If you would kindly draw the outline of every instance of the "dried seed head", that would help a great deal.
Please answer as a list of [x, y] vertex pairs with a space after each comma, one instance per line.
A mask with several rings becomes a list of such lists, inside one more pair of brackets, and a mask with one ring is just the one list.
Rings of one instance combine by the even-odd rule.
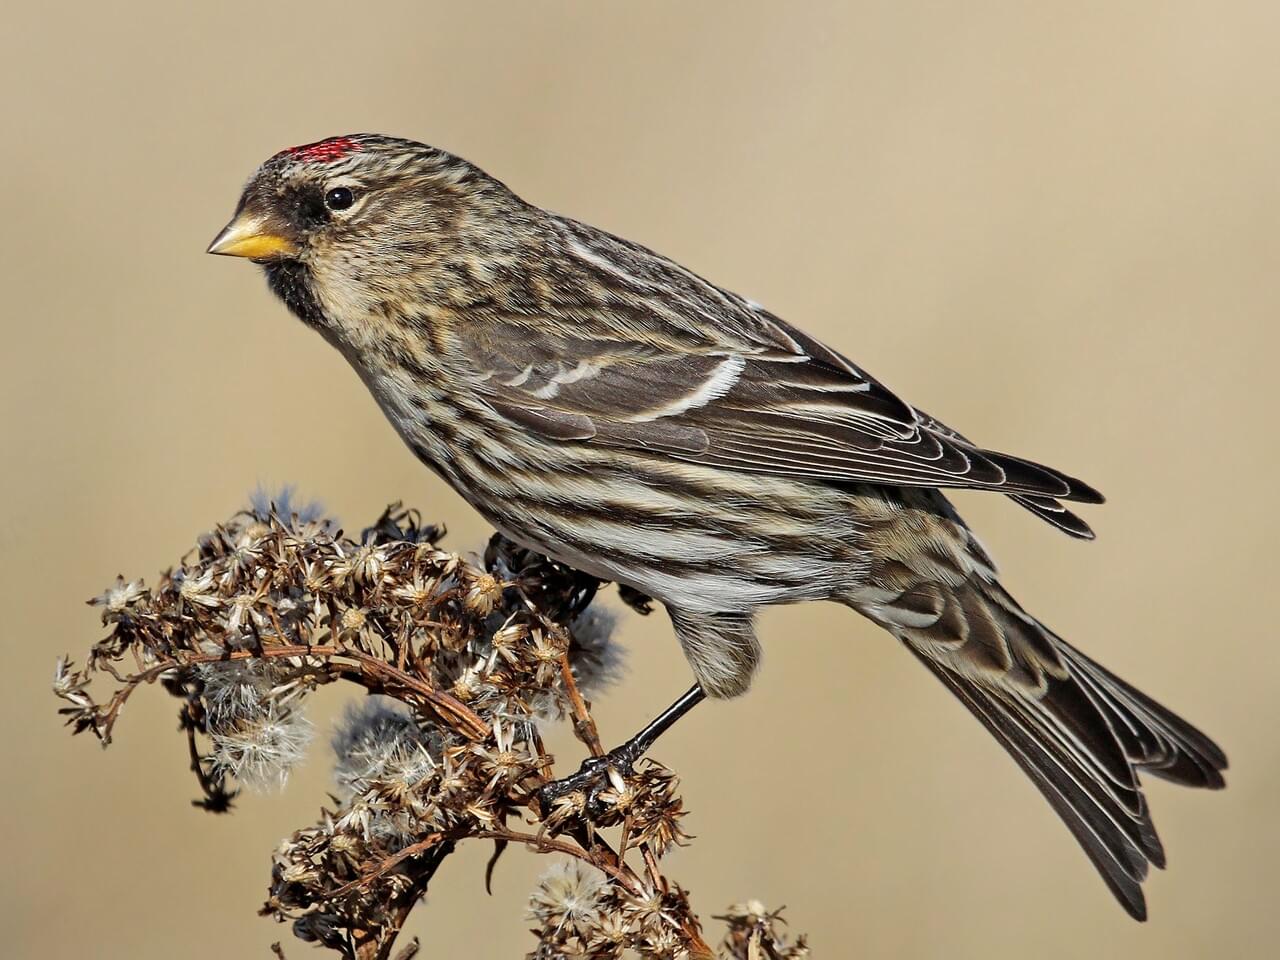
[[464, 603], [468, 609], [479, 616], [487, 616], [494, 610], [502, 595], [502, 586], [496, 577], [484, 571], [473, 578], [464, 596]]
[[605, 874], [575, 859], [556, 862], [542, 873], [530, 898], [528, 915], [553, 935], [569, 932], [581, 937], [589, 937], [599, 926], [609, 887]]
[[679, 781], [671, 771], [653, 761], [643, 760], [638, 770], [634, 771], [625, 779], [633, 797], [627, 810], [631, 818], [631, 832], [627, 841], [629, 848], [645, 844], [659, 856], [664, 856], [673, 845], [683, 845], [688, 838], [680, 823], [685, 814], [681, 798], [676, 793]]
[[805, 960], [810, 954], [806, 938], [802, 935], [793, 941], [781, 932], [780, 927], [784, 926], [781, 909], [770, 912], [757, 899], [731, 905], [725, 914], [713, 918], [725, 921], [728, 926], [719, 954], [729, 960], [756, 960], [762, 956], [780, 960]]
[[250, 513], [262, 524], [268, 524], [273, 515], [288, 523], [295, 516], [299, 524], [307, 525], [322, 521], [325, 525], [336, 524], [336, 521], [324, 519], [324, 506], [317, 500], [302, 501], [296, 498], [296, 488], [292, 485], [285, 485], [274, 491], [258, 486], [250, 495]]
[[570, 623], [571, 644], [569, 650], [569, 657], [579, 689], [587, 696], [595, 696], [621, 677], [624, 667], [624, 652], [613, 637], [618, 615], [597, 599]]
[[211, 733], [213, 766], [216, 773], [227, 775], [244, 784], [259, 790], [283, 787], [293, 767], [302, 760], [313, 735], [312, 725], [298, 712], [269, 703], [259, 718]]
[[408, 790], [436, 771], [441, 753], [441, 738], [437, 729], [421, 727], [403, 705], [389, 698], [372, 696], [350, 706], [333, 734], [332, 745], [336, 758], [334, 777], [339, 788], [339, 798], [346, 800], [380, 783], [396, 783]]
[[223, 599], [215, 593], [214, 582], [214, 574], [212, 570], [202, 570], [189, 575], [183, 575], [179, 588], [179, 594], [183, 600], [190, 604], [211, 609], [221, 606]]
[[90, 601], [92, 605], [102, 606], [104, 623], [115, 619], [129, 607], [143, 597], [147, 592], [141, 579], [126, 582], [123, 577], [118, 575], [115, 583], [101, 594]]
[[340, 619], [340, 627], [344, 633], [357, 633], [365, 627], [368, 617], [368, 609], [364, 607], [348, 607], [342, 613]]
[[255, 789], [282, 788], [293, 766], [302, 760], [313, 735], [313, 727], [300, 711], [300, 700], [309, 688], [306, 681], [309, 668], [280, 659], [217, 662], [200, 665], [195, 672], [201, 682], [206, 714], [205, 725], [213, 746], [211, 758], [214, 773], [228, 776]]

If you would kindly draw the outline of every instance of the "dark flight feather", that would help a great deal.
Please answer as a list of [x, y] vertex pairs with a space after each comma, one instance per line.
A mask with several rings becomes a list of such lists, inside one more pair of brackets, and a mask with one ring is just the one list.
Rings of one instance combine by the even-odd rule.
[[[1165, 857], [1136, 774], [1143, 770], [1187, 786], [1222, 788], [1226, 757], [1217, 745], [1189, 724], [1095, 663], [1025, 614], [994, 584], [960, 585], [944, 598], [957, 618], [941, 618], [929, 628], [897, 631], [904, 643], [985, 726], [1029, 776], [1070, 829], [1121, 904], [1137, 919], [1145, 919], [1146, 911], [1141, 885], [1150, 865], [1163, 868]], [[995, 624], [999, 633], [991, 642], [1004, 658], [974, 658], [975, 628], [986, 622]], [[946, 639], [955, 635], [968, 638], [958, 646]], [[985, 610], [985, 621], [974, 615]]]

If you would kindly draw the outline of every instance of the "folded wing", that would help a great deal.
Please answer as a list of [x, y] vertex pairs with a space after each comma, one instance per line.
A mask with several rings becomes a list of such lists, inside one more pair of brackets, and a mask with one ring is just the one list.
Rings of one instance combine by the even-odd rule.
[[1059, 471], [1010, 455], [981, 448], [936, 420], [919, 412], [843, 358], [772, 317], [775, 342], [726, 349], [724, 344], [696, 345], [552, 334], [506, 324], [460, 346], [474, 365], [477, 387], [497, 412], [548, 438], [629, 448], [678, 460], [752, 472], [808, 478], [832, 483], [865, 482], [902, 486], [979, 489], [1000, 492], [1073, 536], [1091, 536], [1088, 526], [1058, 501], [1101, 502], [1102, 498], [1092, 487]]
[[[449, 331], [461, 356], [474, 366], [475, 387], [498, 412], [550, 438], [634, 449], [677, 460], [829, 482], [994, 490], [1009, 495], [1026, 508], [1074, 536], [1091, 536], [1088, 526], [1058, 501], [1101, 502], [1102, 497], [1089, 485], [1049, 467], [981, 447], [900, 399], [850, 360], [748, 300], [715, 285], [651, 250], [566, 218], [553, 218], [549, 225], [558, 236], [556, 279], [538, 294], [555, 300], [555, 308], [541, 316], [535, 295], [512, 301], [492, 323], [455, 324]], [[562, 318], [584, 310], [581, 332]]]

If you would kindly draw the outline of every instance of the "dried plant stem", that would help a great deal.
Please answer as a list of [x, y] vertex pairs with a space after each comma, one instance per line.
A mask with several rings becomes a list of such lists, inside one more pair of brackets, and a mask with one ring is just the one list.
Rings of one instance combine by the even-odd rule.
[[[567, 652], [560, 660], [562, 680], [573, 715], [573, 727], [578, 737], [588, 748], [594, 757], [604, 756], [605, 752], [600, 740], [597, 727], [587, 705], [578, 688]], [[640, 848], [648, 876], [654, 888], [665, 892], [669, 888], [658, 866], [656, 856], [648, 842], [641, 842]], [[629, 816], [623, 826], [623, 847], [626, 847], [632, 824]]]
[[446, 834], [438, 832], [431, 834], [407, 847], [385, 860], [373, 870], [346, 884], [332, 891], [331, 895], [335, 897], [344, 895], [362, 886], [366, 886], [404, 861], [427, 851], [446, 839]]
[[[372, 931], [353, 931], [354, 960], [390, 960], [395, 949], [399, 933], [413, 909], [425, 894], [429, 883], [443, 860], [453, 849], [453, 842], [447, 841], [438, 846], [434, 843], [419, 850], [418, 854], [427, 853], [433, 846], [440, 854], [413, 884], [394, 898], [385, 910], [384, 916], [386, 921], [379, 929]], [[418, 953], [418, 943], [414, 939], [400, 951], [396, 960], [408, 960]]]
[[605, 752], [600, 740], [597, 727], [579, 690], [567, 652], [560, 657], [561, 680], [572, 711], [574, 732], [589, 749], [594, 757], [603, 756]]
[[635, 895], [642, 895], [644, 891], [643, 885], [635, 873], [611, 850], [602, 844], [597, 846], [596, 850], [606, 852], [605, 856], [596, 855], [578, 845], [549, 837], [502, 829], [481, 832], [478, 836], [490, 839], [519, 843], [539, 852], [559, 852], [583, 861], [609, 875]]
[[462, 734], [476, 740], [483, 740], [491, 734], [491, 727], [472, 710], [450, 695], [437, 690], [424, 680], [415, 678], [386, 662], [352, 649], [344, 648], [337, 655], [356, 661], [364, 672], [382, 679], [389, 690], [403, 689], [411, 692], [428, 703], [437, 715], [450, 723]]

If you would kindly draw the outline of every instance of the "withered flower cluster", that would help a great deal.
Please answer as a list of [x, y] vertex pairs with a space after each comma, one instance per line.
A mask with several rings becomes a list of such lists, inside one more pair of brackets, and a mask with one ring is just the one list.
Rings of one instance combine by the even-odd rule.
[[[494, 536], [481, 561], [440, 549], [441, 528], [422, 524], [416, 512], [393, 506], [355, 540], [313, 509], [296, 510], [259, 502], [216, 528], [152, 587], [120, 578], [94, 601], [111, 632], [92, 647], [84, 668], [60, 659], [53, 684], [69, 726], [109, 744], [122, 708], [140, 685], [157, 683], [177, 699], [203, 808], [228, 811], [240, 788], [279, 785], [302, 758], [314, 731], [305, 714], [309, 695], [319, 686], [344, 680], [367, 694], [350, 707], [331, 738], [335, 757], [333, 808], [279, 844], [264, 913], [291, 923], [294, 935], [352, 958], [390, 958], [397, 934], [444, 859], [464, 840], [492, 842], [491, 870], [510, 844], [558, 857], [530, 897], [537, 958], [696, 957], [797, 958], [809, 955], [802, 938], [791, 944], [778, 933], [779, 917], [753, 902], [730, 909], [724, 941], [712, 951], [684, 890], [664, 875], [660, 861], [673, 846], [687, 842], [677, 778], [649, 760], [627, 769], [609, 768], [601, 789], [562, 794], [544, 810], [538, 791], [558, 776], [539, 732], [543, 724], [568, 717], [592, 755], [604, 754], [586, 698], [616, 674], [619, 657], [609, 638], [612, 617], [593, 602], [599, 582]], [[104, 674], [113, 682], [110, 696], [96, 700], [89, 686]], [[643, 612], [647, 598], [623, 592], [623, 599]]]

